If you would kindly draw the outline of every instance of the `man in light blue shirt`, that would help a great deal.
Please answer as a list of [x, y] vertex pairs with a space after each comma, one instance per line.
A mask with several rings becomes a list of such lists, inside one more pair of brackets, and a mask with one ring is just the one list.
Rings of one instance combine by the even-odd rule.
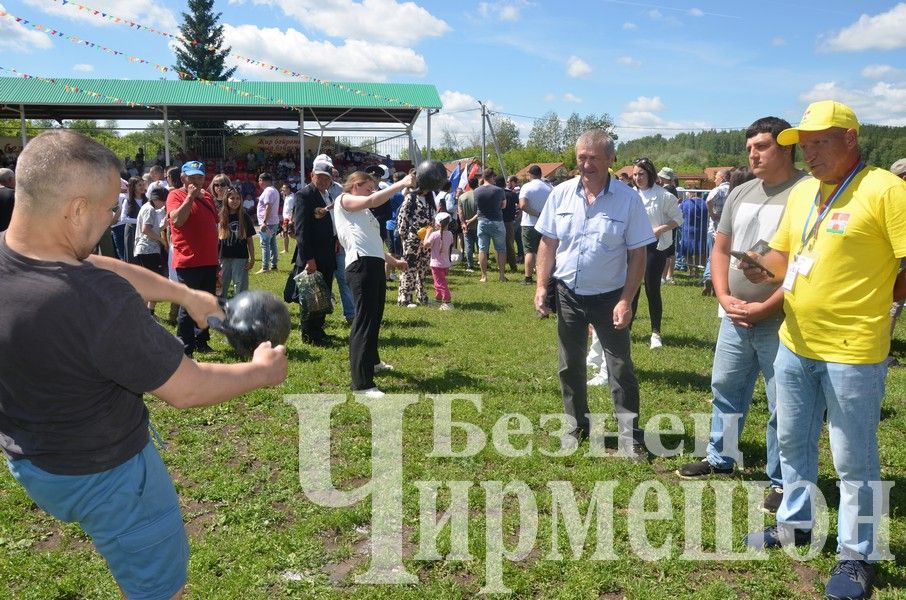
[[558, 185], [551, 193], [534, 227], [542, 236], [538, 251], [535, 306], [541, 315], [547, 315], [546, 297], [548, 285], [557, 285], [559, 373], [565, 411], [576, 422], [571, 436], [579, 441], [589, 435], [589, 425], [585, 359], [589, 325], [593, 326], [603, 346], [619, 433], [619, 448], [622, 453], [638, 459], [647, 458], [638, 424], [639, 388], [630, 356], [629, 326], [632, 319], [631, 302], [640, 285], [646, 262], [646, 246], [656, 240], [639, 195], [631, 188], [611, 177], [608, 170], [615, 160], [614, 141], [603, 129], [592, 129], [583, 133], [576, 141], [577, 166], [581, 176]]

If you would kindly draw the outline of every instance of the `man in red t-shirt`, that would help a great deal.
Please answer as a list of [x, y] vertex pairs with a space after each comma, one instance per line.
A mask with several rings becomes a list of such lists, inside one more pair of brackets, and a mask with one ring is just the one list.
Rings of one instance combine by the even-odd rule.
[[[181, 179], [183, 187], [171, 190], [168, 195], [166, 206], [170, 220], [173, 251], [173, 264], [179, 281], [190, 288], [215, 293], [218, 264], [218, 236], [217, 232], [218, 214], [212, 197], [204, 188], [205, 172], [203, 163], [199, 161], [188, 161], [181, 168]], [[177, 336], [182, 342], [187, 356], [192, 358], [194, 351], [210, 352], [208, 329], [199, 330], [185, 309], [181, 307], [177, 319]]]

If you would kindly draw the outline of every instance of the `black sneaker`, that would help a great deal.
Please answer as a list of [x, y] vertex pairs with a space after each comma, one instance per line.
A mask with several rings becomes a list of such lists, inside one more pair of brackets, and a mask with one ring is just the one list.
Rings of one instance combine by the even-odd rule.
[[680, 477], [686, 479], [694, 479], [711, 475], [730, 475], [734, 472], [734, 467], [717, 467], [710, 464], [706, 459], [698, 462], [685, 464], [678, 469], [675, 473]]
[[771, 491], [766, 497], [763, 503], [762, 508], [763, 511], [769, 514], [776, 514], [783, 499], [783, 488], [779, 486], [771, 486]]
[[875, 577], [874, 568], [867, 562], [860, 560], [840, 560], [833, 568], [825, 589], [825, 594], [828, 599], [835, 600], [841, 600], [845, 599], [856, 600], [870, 598]]
[[795, 546], [807, 546], [811, 544], [812, 535], [810, 530], [793, 529], [787, 526], [772, 525], [760, 532], [748, 533], [744, 539], [744, 544], [748, 547], [754, 549], [767, 549], [780, 548], [781, 546], [790, 542], [790, 533], [792, 530], [792, 541]]

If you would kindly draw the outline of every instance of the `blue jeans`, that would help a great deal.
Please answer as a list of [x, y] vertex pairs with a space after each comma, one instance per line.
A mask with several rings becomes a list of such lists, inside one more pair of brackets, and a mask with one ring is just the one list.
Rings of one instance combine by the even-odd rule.
[[714, 242], [715, 234], [709, 231], [707, 235], [707, 249], [708, 253], [706, 265], [704, 272], [702, 276], [702, 282], [711, 280], [711, 253], [713, 246]]
[[276, 270], [278, 258], [277, 253], [277, 238], [279, 231], [279, 225], [274, 224], [272, 225], [266, 225], [262, 226], [259, 233], [261, 242], [262, 254], [262, 269], [266, 270], [271, 269]]
[[[864, 560], [875, 551], [875, 540], [881, 521], [880, 511], [874, 510], [872, 489], [866, 483], [880, 481], [880, 471], [877, 438], [881, 401], [885, 392], [886, 361], [873, 364], [841, 364], [806, 358], [796, 354], [781, 344], [774, 364], [777, 395], [778, 440], [785, 495], [777, 514], [777, 522], [801, 529], [811, 529], [813, 524], [811, 488], [818, 481], [818, 443], [826, 409], [830, 444], [834, 465], [841, 482], [838, 518], [838, 552], [842, 559]], [[793, 483], [802, 486], [790, 490]], [[861, 514], [862, 524], [856, 521]]]
[[467, 264], [467, 268], [471, 269], [475, 269], [475, 263], [474, 254], [475, 248], [478, 243], [477, 231], [473, 232], [467, 230], [464, 232], [465, 254], [465, 259]]
[[347, 283], [345, 263], [345, 251], [341, 248], [340, 252], [336, 254], [337, 268], [335, 274], [344, 316], [348, 321], [355, 316], [355, 300], [352, 291]]
[[222, 288], [221, 298], [225, 300], [229, 297], [229, 292], [230, 284], [233, 283], [235, 288], [234, 295], [249, 289], [248, 259], [242, 258], [221, 258], [221, 265], [223, 270], [221, 290]]
[[503, 221], [492, 221], [479, 218], [477, 228], [479, 252], [489, 253], [491, 240], [493, 240], [495, 253], [499, 254], [506, 258], [506, 233]]
[[[776, 393], [774, 373], [774, 362], [779, 344], [778, 331], [783, 318], [782, 314], [757, 323], [749, 328], [736, 325], [727, 317], [722, 318], [715, 350], [711, 385], [713, 394], [711, 432], [707, 452], [707, 460], [712, 465], [725, 468], [732, 467], [735, 462], [734, 458], [724, 454], [724, 442], [729, 430], [736, 440], [728, 440], [733, 450], [738, 450], [738, 444], [749, 409], [756, 380], [760, 371], [764, 377], [769, 415], [766, 430], [767, 465], [766, 472], [773, 486], [781, 486], [782, 482], [777, 437]], [[723, 415], [739, 415], [734, 427]]]

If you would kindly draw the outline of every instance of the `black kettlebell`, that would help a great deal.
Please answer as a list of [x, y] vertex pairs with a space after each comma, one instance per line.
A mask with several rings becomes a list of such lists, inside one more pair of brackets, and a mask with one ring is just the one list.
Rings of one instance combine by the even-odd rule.
[[241, 292], [225, 303], [224, 307], [225, 319], [221, 320], [212, 316], [207, 319], [210, 328], [223, 333], [230, 345], [243, 357], [251, 356], [256, 348], [264, 341], [270, 341], [274, 346], [286, 343], [290, 332], [290, 315], [285, 303], [269, 292], [254, 290]]
[[440, 191], [448, 177], [446, 169], [441, 161], [433, 160], [427, 160], [420, 163], [416, 169], [415, 180], [415, 187], [421, 192], [435, 192]]

